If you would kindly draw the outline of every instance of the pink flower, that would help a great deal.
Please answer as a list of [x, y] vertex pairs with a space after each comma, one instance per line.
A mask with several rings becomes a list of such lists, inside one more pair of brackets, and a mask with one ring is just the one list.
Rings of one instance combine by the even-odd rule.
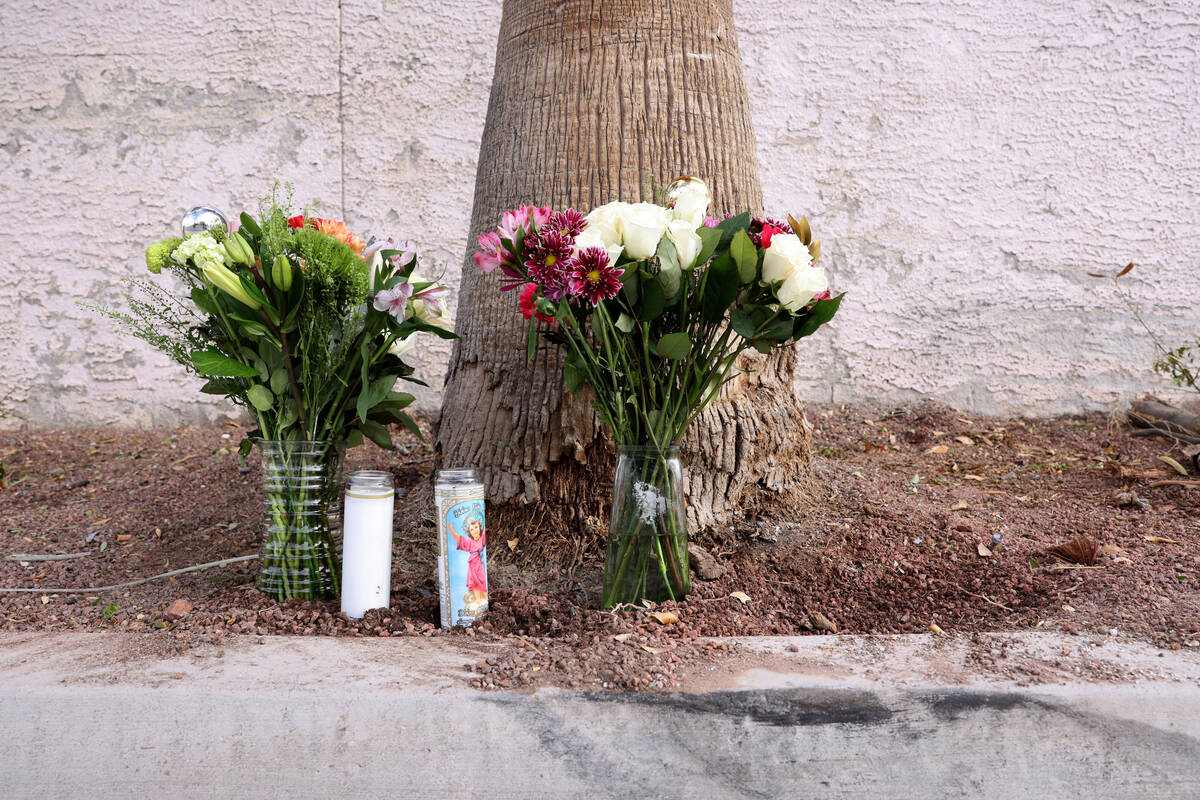
[[381, 250], [399, 251], [389, 257], [389, 263], [394, 272], [409, 262], [418, 257], [418, 249], [416, 244], [410, 241], [401, 241], [389, 237], [382, 240], [376, 240], [364, 249], [362, 256], [369, 265], [373, 256]]
[[719, 222], [716, 218], [708, 215], [706, 215], [703, 221], [703, 227], [713, 228], [718, 226]]
[[493, 231], [478, 237], [478, 243], [480, 250], [473, 255], [478, 267], [487, 273], [506, 262], [512, 262], [512, 255], [501, 245], [501, 237], [498, 232]]
[[528, 320], [535, 315], [540, 322], [551, 323], [555, 321], [553, 316], [547, 315], [538, 310], [536, 305], [538, 284], [530, 282], [525, 285], [521, 292], [518, 304], [523, 317]]
[[595, 305], [602, 301], [616, 296], [622, 288], [620, 277], [624, 271], [609, 265], [607, 252], [604, 248], [590, 247], [580, 251], [574, 259], [571, 290], [573, 294], [585, 298]]
[[[439, 315], [443, 313], [442, 298], [450, 293], [450, 289], [446, 287], [436, 285], [432, 285], [423, 290], [412, 295], [412, 300], [422, 300], [426, 306]], [[411, 285], [408, 290], [411, 291]]]
[[514, 241], [517, 230], [522, 229], [528, 234], [532, 226], [541, 227], [551, 215], [553, 210], [548, 207], [542, 208], [533, 206], [523, 205], [518, 208], [504, 213], [498, 231], [501, 237]]
[[373, 307], [379, 311], [388, 313], [398, 321], [403, 322], [407, 315], [407, 303], [412, 294], [412, 285], [407, 283], [400, 283], [391, 289], [386, 289], [377, 293], [373, 301]]

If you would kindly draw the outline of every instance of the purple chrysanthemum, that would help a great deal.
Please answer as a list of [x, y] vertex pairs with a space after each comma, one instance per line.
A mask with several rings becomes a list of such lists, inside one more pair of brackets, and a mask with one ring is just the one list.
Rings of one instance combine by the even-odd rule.
[[547, 299], [555, 301], [560, 300], [572, 293], [573, 282], [572, 261], [566, 261], [562, 270], [547, 274], [541, 283], [542, 292]]
[[599, 247], [590, 247], [582, 250], [577, 254], [573, 263], [571, 291], [574, 295], [585, 298], [594, 305], [598, 305], [602, 300], [610, 299], [620, 292], [622, 285], [620, 280], [623, 270], [610, 266], [606, 249]]
[[572, 240], [581, 233], [587, 224], [583, 214], [572, 208], [552, 214], [539, 231], [555, 232]]
[[562, 272], [568, 268], [572, 253], [572, 240], [553, 230], [538, 232], [537, 241], [527, 252], [526, 266], [532, 279], [536, 282], [547, 287], [557, 282]]

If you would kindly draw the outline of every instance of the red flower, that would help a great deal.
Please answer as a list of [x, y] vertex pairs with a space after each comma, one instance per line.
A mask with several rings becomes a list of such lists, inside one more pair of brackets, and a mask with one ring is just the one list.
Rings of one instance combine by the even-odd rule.
[[764, 225], [760, 235], [761, 241], [761, 246], [764, 250], [770, 246], [771, 239], [775, 234], [786, 233], [787, 231], [769, 224]]
[[531, 282], [524, 285], [519, 298], [519, 308], [523, 316], [527, 320], [534, 316], [540, 321], [547, 323], [554, 323], [554, 317], [543, 313], [537, 309], [537, 291], [538, 287], [536, 283]]
[[[767, 217], [763, 218], [754, 217], [751, 221], [748, 231], [749, 238], [756, 246], [764, 248], [768, 247], [770, 236], [776, 233], [790, 233], [791, 231], [789, 224]], [[763, 234], [767, 228], [773, 229], [772, 233], [768, 234], [763, 242]]]
[[[306, 226], [307, 220], [304, 215], [297, 215], [288, 219], [289, 228], [302, 228]], [[312, 218], [316, 221], [320, 221], [319, 218]]]

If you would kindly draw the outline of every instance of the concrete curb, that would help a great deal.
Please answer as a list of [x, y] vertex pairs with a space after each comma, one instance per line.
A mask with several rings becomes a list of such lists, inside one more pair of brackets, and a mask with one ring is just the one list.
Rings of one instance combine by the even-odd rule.
[[[1061, 682], [1028, 687], [979, 669], [935, 678], [964, 643], [948, 637], [811, 637], [738, 641], [769, 658], [720, 677], [723, 688], [665, 694], [585, 694], [546, 689], [528, 695], [467, 689], [462, 666], [481, 657], [480, 649], [455, 641], [410, 639], [250, 638], [224, 647], [224, 657], [198, 653], [167, 660], [117, 658], [139, 637], [101, 634], [2, 634], [0, 640], [0, 733], [10, 743], [0, 769], [7, 796], [24, 798], [249, 797], [748, 798], [803, 797], [1200, 798], [1200, 653], [1164, 653], [1133, 643], [1108, 643], [1104, 656], [1134, 678], [1101, 684]], [[988, 642], [1032, 652], [1081, 647], [1078, 640], [1044, 636], [989, 637]]]

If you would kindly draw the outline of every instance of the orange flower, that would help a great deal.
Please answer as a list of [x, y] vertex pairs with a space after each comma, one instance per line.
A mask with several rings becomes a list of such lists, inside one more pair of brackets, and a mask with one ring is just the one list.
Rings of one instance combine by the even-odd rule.
[[365, 242], [349, 230], [344, 222], [310, 217], [309, 222], [314, 223], [315, 229], [344, 243], [352, 249], [356, 254], [361, 255], [365, 247]]

